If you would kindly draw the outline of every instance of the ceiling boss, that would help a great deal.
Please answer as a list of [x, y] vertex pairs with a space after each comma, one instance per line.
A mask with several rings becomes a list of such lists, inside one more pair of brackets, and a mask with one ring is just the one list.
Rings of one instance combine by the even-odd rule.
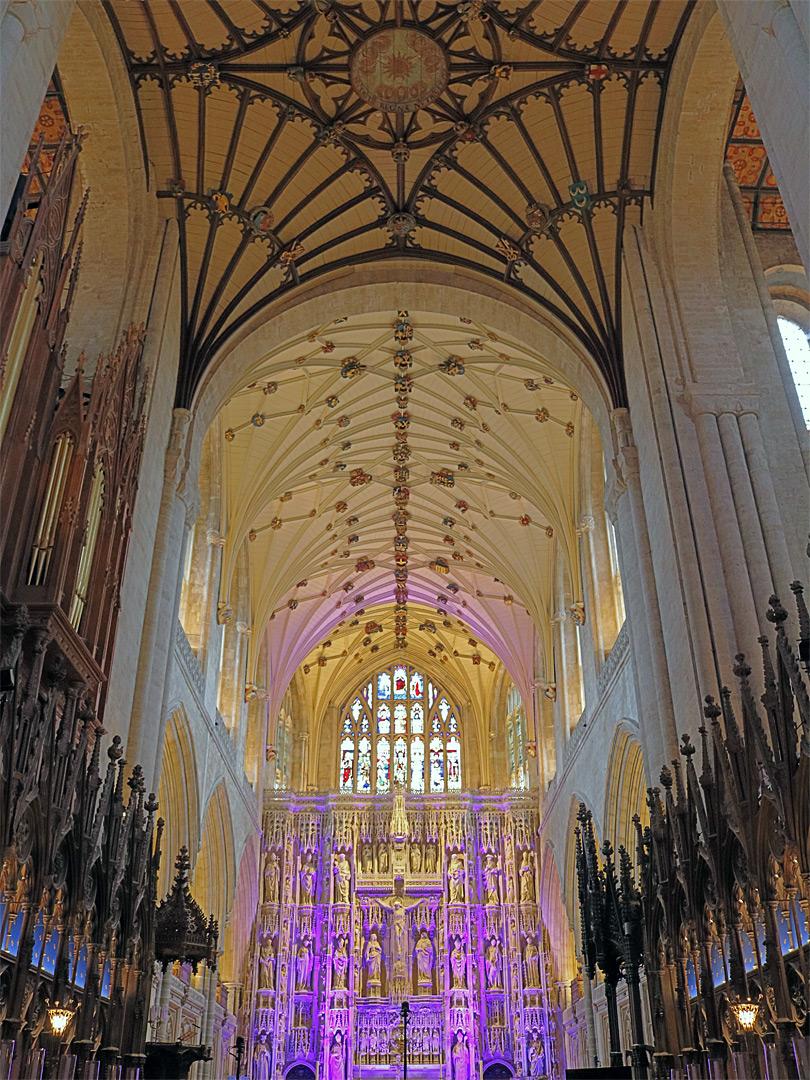
[[448, 79], [448, 59], [441, 45], [428, 35], [414, 28], [397, 26], [382, 29], [362, 41], [357, 48], [350, 62], [350, 72], [352, 87], [361, 99], [386, 112], [403, 112], [425, 107], [433, 103], [446, 88]]

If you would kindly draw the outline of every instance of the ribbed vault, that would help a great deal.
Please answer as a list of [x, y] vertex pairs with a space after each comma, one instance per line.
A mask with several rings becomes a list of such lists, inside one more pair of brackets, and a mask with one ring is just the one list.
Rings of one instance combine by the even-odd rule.
[[[551, 677], [541, 667], [550, 650], [555, 545], [561, 553], [572, 598], [582, 600], [577, 540], [580, 428], [584, 407], [577, 393], [531, 348], [477, 321], [473, 304], [455, 317], [420, 311], [353, 314], [316, 328], [257, 361], [219, 415], [213, 431], [223, 454], [227, 521], [221, 603], [227, 607], [241, 550], [249, 552], [254, 661], [265, 643], [274, 685], [282, 693], [300, 663], [341, 668], [351, 683], [362, 665], [384, 660], [394, 641], [396, 572], [407, 565], [408, 615], [408, 662], [443, 670], [454, 665], [491, 671], [497, 656], [526, 696], [534, 678]], [[406, 514], [407, 559], [398, 561], [394, 526], [399, 513]], [[407, 478], [403, 481], [395, 457], [401, 435], [408, 440]], [[474, 691], [458, 684], [453, 690], [468, 701]], [[329, 689], [339, 699], [343, 683]], [[396, 506], [407, 487], [403, 511]]]
[[425, 260], [505, 281], [542, 308], [598, 361], [616, 405], [624, 404], [618, 263], [623, 226], [638, 219], [652, 191], [657, 135], [669, 67], [693, 0], [532, 0], [469, 0], [465, 3], [303, 0], [273, 3], [262, 0], [104, 0], [130, 73], [142, 130], [143, 149], [168, 212], [176, 214], [181, 232], [183, 337], [177, 405], [189, 405], [206, 367], [235, 331], [273, 302], [308, 281], [357, 264], [394, 258]]

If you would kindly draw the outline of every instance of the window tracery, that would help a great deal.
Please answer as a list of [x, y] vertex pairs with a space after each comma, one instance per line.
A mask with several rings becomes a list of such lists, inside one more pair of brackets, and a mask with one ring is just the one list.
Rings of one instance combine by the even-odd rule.
[[523, 702], [520, 694], [515, 686], [511, 685], [507, 695], [507, 713], [506, 724], [510, 787], [526, 791], [529, 787], [529, 781], [526, 757], [526, 723], [523, 711]]
[[461, 790], [461, 749], [459, 711], [444, 691], [414, 667], [398, 664], [382, 670], [350, 699], [342, 714], [340, 741], [338, 786], [341, 793], [386, 794], [400, 784], [414, 794], [434, 794]]

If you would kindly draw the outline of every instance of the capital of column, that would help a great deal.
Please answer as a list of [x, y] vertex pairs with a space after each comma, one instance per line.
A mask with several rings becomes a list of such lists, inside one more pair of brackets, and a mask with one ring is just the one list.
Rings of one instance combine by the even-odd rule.
[[700, 415], [709, 414], [718, 416], [729, 413], [739, 416], [746, 414], [759, 415], [760, 391], [753, 383], [741, 383], [731, 390], [726, 386], [714, 386], [710, 384], [687, 383], [684, 379], [681, 383], [681, 391], [678, 399], [684, 411], [695, 421]]
[[209, 528], [206, 532], [206, 541], [209, 546], [213, 546], [224, 547], [225, 543], [225, 539], [214, 529]]
[[554, 625], [564, 622], [568, 618], [568, 614], [569, 613], [562, 609], [554, 613], [551, 617], [550, 622]]
[[595, 518], [591, 515], [583, 515], [580, 520], [579, 525], [576, 531], [578, 535], [582, 535], [591, 531], [595, 528]]
[[251, 635], [251, 631], [249, 626], [246, 622], [242, 621], [236, 621], [235, 627], [238, 633], [247, 636]]

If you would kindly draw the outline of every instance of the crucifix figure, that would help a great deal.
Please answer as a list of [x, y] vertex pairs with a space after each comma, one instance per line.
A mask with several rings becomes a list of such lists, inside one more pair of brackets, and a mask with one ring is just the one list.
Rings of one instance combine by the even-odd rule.
[[393, 978], [406, 978], [408, 970], [408, 958], [406, 954], [407, 940], [406, 911], [420, 903], [418, 899], [404, 895], [402, 878], [397, 878], [395, 882], [394, 891], [390, 896], [380, 899], [379, 903], [391, 911], [392, 921], [391, 946], [390, 951]]

